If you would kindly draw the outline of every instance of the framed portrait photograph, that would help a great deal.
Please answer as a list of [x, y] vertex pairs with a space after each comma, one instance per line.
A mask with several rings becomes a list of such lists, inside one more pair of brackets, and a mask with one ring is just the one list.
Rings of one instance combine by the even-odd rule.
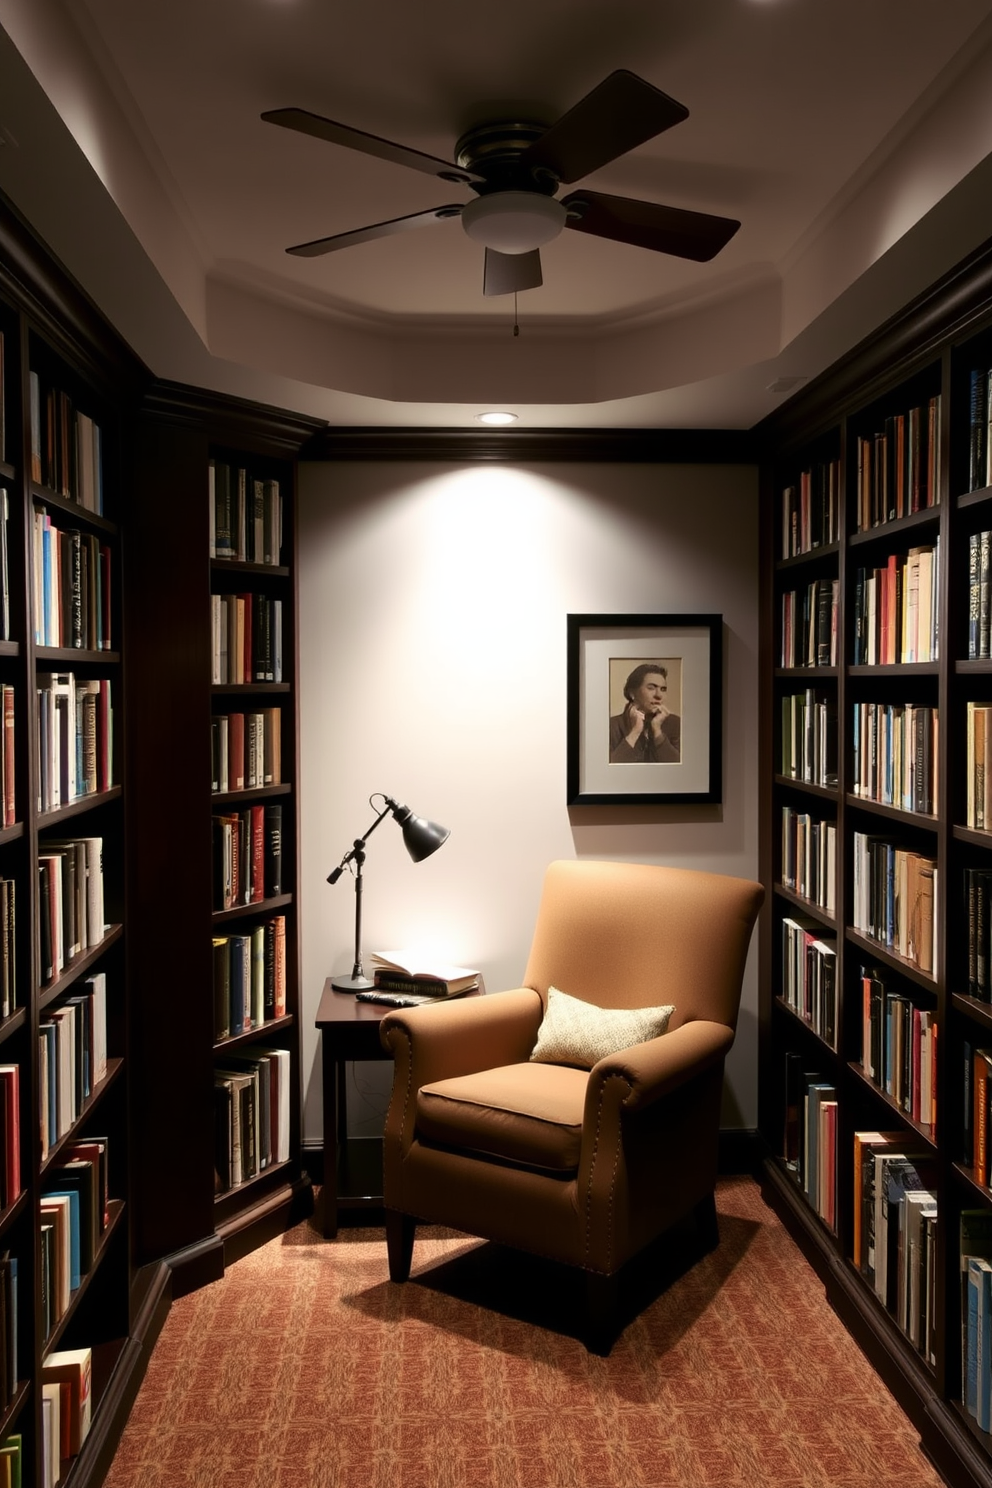
[[722, 762], [722, 616], [713, 614], [654, 615], [569, 615], [567, 621], [567, 799], [568, 805], [715, 803], [721, 800]]

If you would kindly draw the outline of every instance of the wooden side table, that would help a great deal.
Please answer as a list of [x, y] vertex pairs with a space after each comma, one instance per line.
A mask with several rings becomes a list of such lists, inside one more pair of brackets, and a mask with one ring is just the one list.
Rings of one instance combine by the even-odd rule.
[[[320, 1036], [323, 1091], [323, 1183], [322, 1188], [323, 1236], [331, 1239], [337, 1235], [339, 1212], [346, 1210], [382, 1208], [382, 1143], [373, 1139], [348, 1139], [347, 1128], [345, 1065], [350, 1061], [389, 1059], [390, 1055], [381, 1045], [379, 1031], [380, 1020], [392, 1009], [385, 1005], [358, 1001], [352, 993], [335, 992], [328, 977], [324, 984], [315, 1021]], [[481, 977], [479, 989], [463, 995], [471, 997], [485, 994]]]
[[347, 1209], [374, 1209], [382, 1207], [382, 1160], [381, 1141], [348, 1139], [345, 1070], [346, 1062], [385, 1059], [391, 1057], [380, 1043], [379, 1025], [389, 1006], [357, 1001], [353, 993], [336, 992], [326, 978], [315, 1020], [320, 1035], [323, 1085], [323, 1235], [328, 1239], [337, 1235], [339, 1211]]

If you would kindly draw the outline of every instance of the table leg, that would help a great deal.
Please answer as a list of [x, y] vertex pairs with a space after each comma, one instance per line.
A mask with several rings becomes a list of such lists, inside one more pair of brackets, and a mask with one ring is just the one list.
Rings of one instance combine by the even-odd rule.
[[325, 1030], [321, 1038], [323, 1096], [323, 1183], [322, 1187], [323, 1233], [325, 1238], [336, 1238], [338, 1227], [337, 1181], [338, 1150], [339, 1063], [333, 1052], [331, 1040]]

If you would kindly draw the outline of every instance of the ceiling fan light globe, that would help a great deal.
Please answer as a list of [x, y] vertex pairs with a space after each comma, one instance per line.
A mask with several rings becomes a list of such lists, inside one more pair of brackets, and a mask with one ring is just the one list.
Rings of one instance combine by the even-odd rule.
[[505, 191], [484, 195], [466, 205], [461, 214], [461, 221], [467, 236], [498, 252], [512, 255], [531, 252], [556, 238], [566, 225], [566, 210], [559, 202], [550, 197], [531, 192]]

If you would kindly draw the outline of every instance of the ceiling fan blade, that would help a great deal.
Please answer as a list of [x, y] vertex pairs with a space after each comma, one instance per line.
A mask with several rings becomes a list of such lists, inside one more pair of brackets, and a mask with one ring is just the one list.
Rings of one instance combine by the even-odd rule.
[[560, 200], [568, 213], [566, 228], [671, 255], [702, 262], [711, 260], [740, 228], [740, 222], [732, 219], [594, 192], [578, 191]]
[[484, 179], [473, 172], [413, 149], [334, 121], [300, 108], [284, 108], [261, 113], [262, 120], [427, 173], [444, 180], [460, 184], [470, 184]]
[[518, 254], [505, 254], [488, 247], [485, 251], [484, 284], [484, 296], [494, 296], [508, 294], [541, 286], [543, 282], [539, 250]]
[[382, 222], [352, 231], [334, 235], [287, 248], [286, 252], [295, 256], [314, 257], [343, 248], [385, 237], [460, 215], [463, 204], [451, 204], [444, 206]]
[[688, 117], [687, 108], [628, 70], [620, 69], [612, 73], [568, 111], [522, 154], [521, 164], [529, 168], [543, 167], [552, 171], [561, 182], [570, 183], [582, 178]]

